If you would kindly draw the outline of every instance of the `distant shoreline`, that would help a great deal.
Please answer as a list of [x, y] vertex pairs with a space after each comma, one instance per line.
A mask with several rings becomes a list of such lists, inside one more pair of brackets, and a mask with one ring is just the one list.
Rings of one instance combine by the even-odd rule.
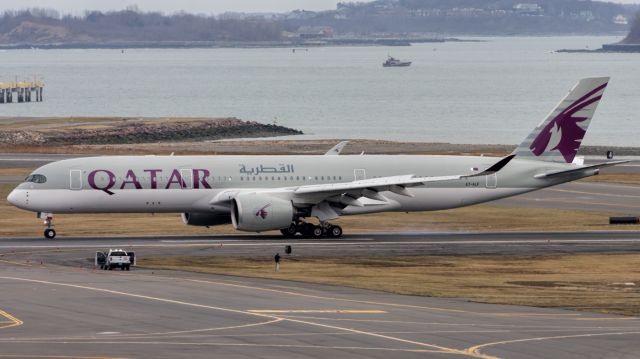
[[0, 118], [0, 142], [6, 146], [34, 146], [103, 145], [138, 144], [144, 143], [180, 141], [190, 142], [208, 140], [260, 137], [267, 137], [302, 134], [302, 131], [273, 124], [265, 124], [252, 121], [245, 121], [234, 118], [144, 118], [102, 117], [91, 117], [11, 118]]
[[297, 48], [351, 46], [411, 46], [412, 44], [423, 43], [466, 42], [485, 42], [485, 40], [452, 38], [433, 38], [425, 37], [423, 38], [341, 38], [319, 39], [311, 41], [258, 41], [254, 42], [242, 41], [225, 42], [221, 41], [173, 41], [107, 42], [76, 42], [41, 44], [26, 43], [12, 44], [0, 44], [0, 50], [48, 49], [137, 49], [141, 48], [164, 49], [189, 49], [212, 48]]
[[561, 53], [640, 53], [640, 44], [603, 44], [601, 48], [592, 50], [588, 49], [562, 49], [555, 51]]

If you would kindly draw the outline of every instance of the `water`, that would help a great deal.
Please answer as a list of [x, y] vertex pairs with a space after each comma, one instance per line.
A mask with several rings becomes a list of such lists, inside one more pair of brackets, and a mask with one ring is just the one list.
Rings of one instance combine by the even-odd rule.
[[[314, 138], [362, 138], [463, 143], [519, 143], [555, 105], [579, 78], [590, 76], [612, 76], [612, 80], [585, 140], [585, 144], [639, 146], [640, 128], [636, 123], [640, 109], [640, 54], [559, 54], [551, 51], [562, 48], [598, 48], [601, 44], [619, 41], [617, 37], [509, 37], [505, 38], [487, 38], [488, 42], [424, 44], [407, 47], [332, 47], [293, 52], [286, 48], [262, 49], [129, 49], [123, 53], [119, 50], [22, 50], [0, 51], [0, 81], [10, 81], [15, 76], [43, 76], [46, 84], [43, 103], [0, 105], [0, 116], [139, 116], [154, 117], [177, 116], [230, 116], [269, 123], [273, 122], [300, 129]], [[410, 68], [382, 68], [381, 64], [388, 54], [414, 62]]]

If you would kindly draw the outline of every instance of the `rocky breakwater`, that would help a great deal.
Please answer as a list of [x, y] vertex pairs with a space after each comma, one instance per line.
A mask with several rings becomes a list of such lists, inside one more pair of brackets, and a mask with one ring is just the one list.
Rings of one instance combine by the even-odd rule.
[[71, 118], [67, 119], [40, 119], [20, 122], [18, 126], [14, 123], [9, 126], [0, 126], [0, 142], [6, 145], [67, 145], [90, 144], [119, 144], [180, 141], [213, 140], [233, 138], [244, 138], [267, 137], [302, 134], [301, 131], [273, 124], [264, 124], [252, 121], [245, 121], [235, 118], [227, 118], [215, 119], [207, 118], [171, 119], [129, 119], [125, 118], [111, 119], [84, 119]]

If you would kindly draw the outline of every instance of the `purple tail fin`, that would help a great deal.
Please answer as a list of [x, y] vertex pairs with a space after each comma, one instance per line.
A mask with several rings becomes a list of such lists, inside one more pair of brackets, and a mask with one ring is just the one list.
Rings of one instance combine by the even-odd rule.
[[590, 78], [582, 79], [535, 130], [518, 146], [514, 152], [518, 157], [528, 157], [545, 161], [570, 163], [574, 160], [598, 104], [609, 81], [608, 77], [601, 78]]

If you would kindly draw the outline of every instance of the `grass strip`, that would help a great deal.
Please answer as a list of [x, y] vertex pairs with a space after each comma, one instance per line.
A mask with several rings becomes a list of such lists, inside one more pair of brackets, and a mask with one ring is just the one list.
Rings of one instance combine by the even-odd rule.
[[408, 295], [463, 298], [478, 302], [561, 308], [626, 315], [640, 315], [640, 254], [584, 254], [553, 256], [426, 256], [382, 257], [316, 257], [308, 258], [284, 257], [279, 272], [274, 272], [273, 261], [270, 254], [263, 257], [255, 258], [212, 256], [164, 257], [139, 258], [139, 266], [154, 269], [163, 269], [299, 281], [304, 282], [336, 285], [375, 290]]

